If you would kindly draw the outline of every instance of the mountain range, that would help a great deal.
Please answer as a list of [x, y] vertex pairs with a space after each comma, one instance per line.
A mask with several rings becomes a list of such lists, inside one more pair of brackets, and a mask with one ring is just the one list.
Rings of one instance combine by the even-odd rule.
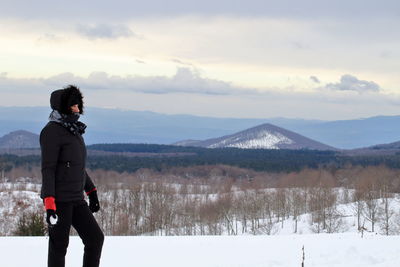
[[[107, 109], [87, 107], [81, 120], [88, 125], [85, 140], [87, 144], [102, 143], [138, 143], [171, 144], [187, 139], [200, 140], [205, 140], [228, 135], [267, 123], [286, 129], [332, 147], [343, 149], [350, 149], [373, 146], [377, 144], [383, 144], [392, 143], [400, 140], [400, 116], [381, 116], [352, 120], [328, 121], [281, 118], [217, 118], [186, 115], [169, 115], [145, 111], [131, 111], [115, 109]], [[22, 129], [38, 134], [47, 122], [50, 108], [46, 107], [0, 107], [0, 136]]]
[[[358, 155], [390, 155], [400, 153], [400, 141], [387, 144], [381, 144], [363, 148], [342, 150], [316, 141], [288, 130], [267, 123], [254, 127], [229, 135], [203, 140], [184, 140], [171, 144], [177, 146], [184, 146], [210, 148], [229, 148], [254, 149], [279, 149], [302, 150], [311, 150], [336, 151], [342, 154], [351, 156]], [[0, 138], [0, 154], [9, 153], [19, 155], [40, 155], [39, 144], [39, 135], [24, 130], [20, 130], [9, 133]], [[95, 149], [89, 147], [88, 154], [95, 155], [100, 153]], [[151, 153], [133, 153], [132, 156], [150, 156]], [[104, 154], [103, 150], [100, 154]]]

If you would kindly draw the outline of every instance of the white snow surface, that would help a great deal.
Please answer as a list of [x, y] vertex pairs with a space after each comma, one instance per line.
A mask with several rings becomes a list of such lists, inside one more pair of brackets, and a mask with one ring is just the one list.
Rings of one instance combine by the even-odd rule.
[[[357, 229], [357, 220], [351, 203], [338, 205], [338, 210], [342, 215], [343, 224], [339, 233], [329, 234], [324, 233], [314, 234], [310, 225], [310, 214], [301, 214], [298, 219], [298, 232], [294, 234], [294, 218], [289, 218], [282, 223], [276, 223], [273, 228], [272, 235], [261, 235], [253, 236], [246, 233], [238, 236], [230, 236], [226, 235], [218, 236], [130, 236], [126, 237], [106, 236], [101, 265], [105, 267], [123, 266], [158, 267], [214, 267], [301, 266], [302, 252], [303, 245], [305, 250], [305, 266], [339, 266], [343, 267], [364, 266], [381, 266], [393, 267], [400, 266], [400, 236], [384, 236], [379, 223], [375, 225], [375, 233], [371, 232], [371, 223], [364, 220], [364, 225], [366, 229], [363, 239]], [[46, 266], [48, 237], [14, 237], [0, 237], [0, 267], [13, 267]], [[38, 187], [33, 185], [5, 184], [3, 190], [0, 194], [0, 227], [8, 226], [16, 221], [15, 212], [32, 208], [36, 206], [42, 206], [38, 193]], [[83, 245], [78, 236], [71, 236], [65, 267], [82, 266]], [[399, 233], [400, 221], [399, 215], [392, 216], [394, 230]], [[392, 209], [397, 212], [400, 208], [400, 203], [397, 197], [390, 200]], [[19, 207], [13, 207], [17, 202]]]
[[278, 144], [292, 144], [294, 140], [292, 140], [278, 132], [272, 132], [264, 130], [265, 131], [260, 131], [253, 137], [246, 136], [242, 137], [235, 137], [229, 138], [217, 143], [207, 146], [210, 148], [227, 147], [231, 147], [247, 149], [254, 149], [258, 148], [269, 149], [279, 149]]
[[[391, 267], [400, 266], [400, 236], [383, 236], [369, 233], [362, 238], [357, 233], [343, 233], [339, 234], [321, 234], [262, 236], [178, 236], [158, 237], [139, 236], [133, 237], [106, 237], [100, 266], [106, 267], [121, 266], [159, 267], [256, 267], [301, 266], [303, 245], [305, 253], [305, 266], [344, 267], [364, 266]], [[48, 237], [0, 237], [0, 265], [7, 267], [46, 266]], [[83, 246], [79, 237], [71, 237], [65, 267], [82, 266]]]

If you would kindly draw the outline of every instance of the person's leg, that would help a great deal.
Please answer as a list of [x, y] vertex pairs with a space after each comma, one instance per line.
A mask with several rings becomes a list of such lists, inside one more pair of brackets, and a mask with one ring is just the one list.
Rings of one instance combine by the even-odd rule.
[[65, 257], [67, 250], [69, 239], [70, 228], [72, 221], [72, 206], [68, 203], [62, 203], [56, 202], [57, 209], [56, 213], [58, 217], [57, 225], [51, 226], [48, 227], [49, 235], [48, 260], [48, 267], [65, 267]]
[[96, 221], [85, 200], [78, 205], [74, 206], [73, 212], [72, 223], [73, 227], [75, 228], [82, 240], [85, 246], [84, 251], [83, 263], [83, 267], [98, 267], [99, 265], [103, 243], [104, 241], [104, 235], [102, 231]]

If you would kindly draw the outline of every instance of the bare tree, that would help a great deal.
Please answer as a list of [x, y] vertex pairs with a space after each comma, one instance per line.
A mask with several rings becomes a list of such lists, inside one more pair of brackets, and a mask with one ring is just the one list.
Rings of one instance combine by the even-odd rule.
[[366, 172], [364, 175], [360, 185], [364, 191], [365, 203], [364, 216], [367, 220], [371, 222], [371, 231], [374, 232], [375, 230], [375, 225], [378, 219], [377, 212], [378, 214], [379, 204], [380, 190], [379, 173], [376, 168], [369, 167], [364, 171]]
[[303, 200], [303, 193], [301, 188], [292, 188], [290, 191], [290, 205], [292, 212], [293, 219], [295, 223], [294, 228], [294, 233], [297, 233], [298, 229], [298, 218], [302, 211], [303, 210], [305, 209]]
[[391, 171], [386, 168], [382, 166], [380, 168], [381, 180], [380, 184], [381, 188], [381, 195], [383, 203], [383, 207], [379, 210], [381, 220], [380, 221], [380, 225], [385, 235], [389, 235], [392, 231], [392, 226], [391, 219], [394, 214], [394, 212], [392, 209], [392, 201], [393, 195], [391, 192], [391, 179], [394, 175]]

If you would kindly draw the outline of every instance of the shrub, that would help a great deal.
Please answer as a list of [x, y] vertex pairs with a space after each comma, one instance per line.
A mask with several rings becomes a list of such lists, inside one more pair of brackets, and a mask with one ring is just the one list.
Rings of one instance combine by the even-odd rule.
[[16, 229], [14, 232], [15, 235], [20, 236], [43, 236], [47, 233], [47, 228], [45, 223], [43, 219], [43, 216], [41, 212], [35, 211], [37, 212], [33, 212], [23, 213], [22, 215], [18, 220]]

